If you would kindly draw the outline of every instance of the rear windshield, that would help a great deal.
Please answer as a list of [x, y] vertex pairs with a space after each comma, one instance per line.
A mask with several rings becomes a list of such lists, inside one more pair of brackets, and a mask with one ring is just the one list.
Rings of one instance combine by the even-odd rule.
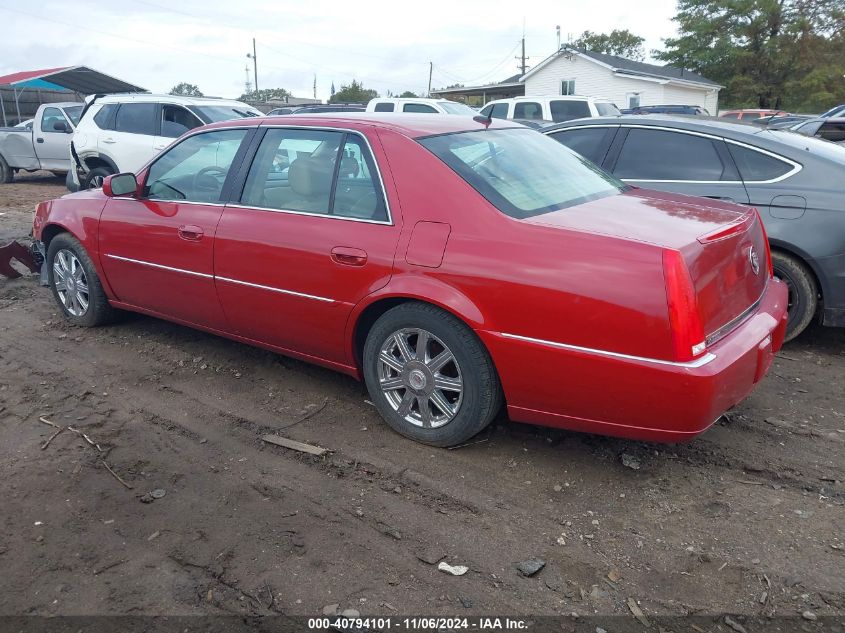
[[597, 111], [600, 116], [614, 116], [622, 114], [615, 104], [609, 103], [596, 102], [595, 104]]
[[78, 125], [83, 106], [79, 105], [80, 106], [72, 106], [64, 107], [63, 109], [65, 113], [70, 119], [74, 127]]
[[464, 104], [447, 101], [442, 101], [438, 104], [449, 114], [476, 115], [476, 111]]
[[234, 105], [230, 106], [217, 105], [211, 106], [201, 105], [203, 106], [189, 106], [189, 109], [199, 116], [201, 120], [206, 123], [211, 123], [250, 117], [262, 116], [260, 112], [248, 106], [238, 106]]
[[626, 189], [625, 185], [553, 139], [528, 129], [506, 129], [446, 134], [419, 139], [420, 143], [443, 161], [498, 209], [507, 215], [519, 219], [531, 217], [620, 193]]

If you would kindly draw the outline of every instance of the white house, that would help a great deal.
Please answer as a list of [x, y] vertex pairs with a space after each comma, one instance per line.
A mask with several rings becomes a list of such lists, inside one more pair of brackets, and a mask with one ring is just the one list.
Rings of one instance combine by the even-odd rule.
[[565, 94], [573, 94], [611, 99], [620, 109], [631, 108], [641, 105], [695, 105], [703, 107], [714, 116], [718, 110], [718, 94], [722, 86], [694, 72], [671, 66], [663, 66], [639, 62], [611, 55], [567, 47], [562, 47], [559, 51], [542, 61], [519, 79], [525, 86], [525, 96], [542, 96]]

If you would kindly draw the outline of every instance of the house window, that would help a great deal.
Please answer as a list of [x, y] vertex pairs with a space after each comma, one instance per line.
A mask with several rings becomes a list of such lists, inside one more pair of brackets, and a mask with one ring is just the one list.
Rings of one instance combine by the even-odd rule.
[[633, 109], [639, 107], [641, 104], [640, 99], [641, 93], [628, 93], [627, 97], [628, 109]]
[[575, 95], [575, 79], [569, 80], [561, 80], [561, 95]]

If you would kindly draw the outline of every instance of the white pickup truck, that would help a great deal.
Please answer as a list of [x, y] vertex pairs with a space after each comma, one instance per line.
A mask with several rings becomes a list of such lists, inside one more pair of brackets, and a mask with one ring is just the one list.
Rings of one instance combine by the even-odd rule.
[[46, 170], [59, 174], [68, 173], [71, 164], [69, 150], [70, 141], [83, 108], [83, 103], [51, 103], [41, 105], [38, 109], [34, 120], [29, 128], [0, 128], [0, 183], [12, 182], [15, 172], [19, 170], [31, 171]]

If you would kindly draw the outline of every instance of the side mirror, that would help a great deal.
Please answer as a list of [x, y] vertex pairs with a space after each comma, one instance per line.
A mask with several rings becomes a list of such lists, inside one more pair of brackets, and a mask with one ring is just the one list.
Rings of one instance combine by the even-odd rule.
[[54, 131], [67, 133], [69, 130], [66, 122], [64, 121], [58, 120], [54, 121], [52, 127]]
[[135, 196], [138, 186], [136, 178], [133, 173], [122, 173], [108, 176], [104, 179], [102, 188], [105, 195], [109, 197]]

